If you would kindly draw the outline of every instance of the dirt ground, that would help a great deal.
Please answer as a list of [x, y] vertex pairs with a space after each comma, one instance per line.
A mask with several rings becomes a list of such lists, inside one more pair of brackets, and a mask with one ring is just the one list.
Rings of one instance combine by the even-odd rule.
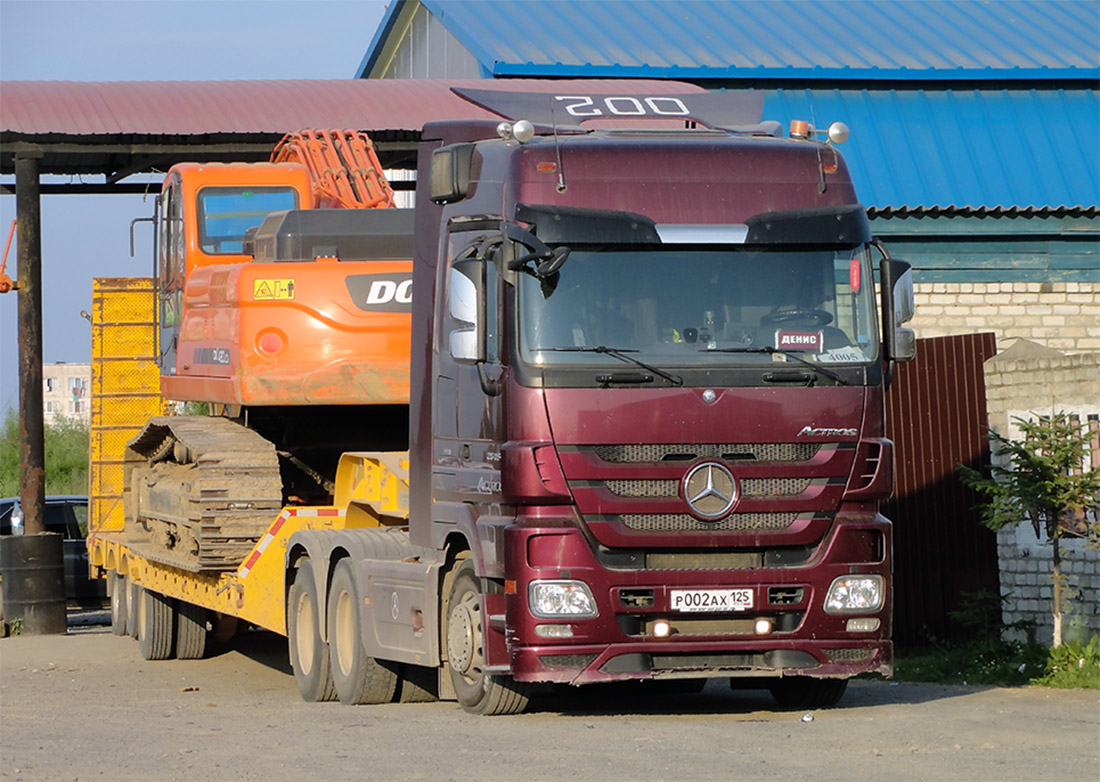
[[465, 715], [455, 703], [347, 707], [336, 704], [307, 704], [300, 700], [286, 662], [286, 640], [262, 632], [243, 635], [205, 661], [145, 662], [133, 640], [112, 635], [100, 611], [63, 635], [0, 639], [0, 779], [7, 780], [499, 780], [729, 780], [734, 779], [1049, 780], [1094, 779], [1100, 764], [1100, 695], [1095, 691], [1058, 691], [1039, 688], [998, 689], [855, 681], [839, 707], [810, 713], [775, 711], [764, 693], [731, 691], [723, 681], [712, 681], [700, 695], [662, 695], [621, 688], [588, 688], [549, 693], [527, 715], [482, 719]]

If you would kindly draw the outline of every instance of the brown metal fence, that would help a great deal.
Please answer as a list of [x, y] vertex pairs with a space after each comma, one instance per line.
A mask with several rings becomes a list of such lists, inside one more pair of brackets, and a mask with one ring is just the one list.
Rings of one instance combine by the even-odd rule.
[[894, 522], [895, 602], [894, 637], [899, 646], [922, 646], [933, 638], [946, 639], [958, 636], [948, 614], [965, 606], [965, 596], [980, 591], [999, 593], [995, 535], [979, 523], [977, 494], [963, 486], [955, 473], [958, 462], [975, 466], [988, 462], [989, 443], [984, 436], [988, 423], [983, 363], [996, 353], [994, 334], [976, 334], [919, 340], [917, 359], [899, 366], [886, 397], [886, 430], [895, 445], [896, 479], [894, 497], [881, 511]]

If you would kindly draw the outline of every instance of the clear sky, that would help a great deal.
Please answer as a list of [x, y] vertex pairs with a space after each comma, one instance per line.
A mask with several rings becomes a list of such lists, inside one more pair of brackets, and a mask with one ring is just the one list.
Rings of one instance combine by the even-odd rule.
[[[109, 81], [285, 79], [289, 78], [352, 78], [386, 10], [384, 0], [220, 0], [0, 0], [0, 101], [3, 97], [3, 82], [19, 80]], [[78, 313], [91, 309], [92, 277], [149, 275], [152, 265], [151, 231], [138, 224], [136, 257], [129, 258], [129, 227], [132, 219], [152, 215], [152, 201], [136, 195], [50, 196], [42, 198], [43, 322], [45, 362], [90, 362], [90, 325]], [[18, 407], [17, 293], [0, 294], [0, 412]], [[0, 195], [0, 243], [5, 241], [15, 213], [15, 196]], [[6, 273], [16, 277], [16, 247], [13, 239]]]

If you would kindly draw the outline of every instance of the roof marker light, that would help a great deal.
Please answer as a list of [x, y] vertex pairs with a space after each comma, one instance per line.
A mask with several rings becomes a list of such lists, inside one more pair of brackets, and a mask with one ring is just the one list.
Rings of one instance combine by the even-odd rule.
[[813, 128], [809, 123], [803, 120], [791, 120], [789, 128], [789, 135], [791, 138], [804, 139], [809, 139], [813, 133]]

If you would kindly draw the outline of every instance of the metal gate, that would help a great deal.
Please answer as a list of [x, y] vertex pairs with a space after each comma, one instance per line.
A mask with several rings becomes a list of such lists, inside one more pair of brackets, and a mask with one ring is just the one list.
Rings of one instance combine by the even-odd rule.
[[881, 511], [894, 522], [895, 604], [894, 638], [900, 647], [925, 645], [930, 638], [947, 639], [957, 635], [947, 614], [964, 607], [964, 595], [984, 591], [999, 593], [996, 535], [981, 525], [976, 507], [980, 497], [960, 483], [955, 469], [959, 462], [973, 466], [989, 462], [989, 442], [984, 437], [988, 423], [983, 363], [996, 353], [994, 334], [975, 334], [919, 340], [916, 360], [897, 366], [893, 383], [886, 396], [886, 432], [895, 444], [896, 479], [894, 496]]

